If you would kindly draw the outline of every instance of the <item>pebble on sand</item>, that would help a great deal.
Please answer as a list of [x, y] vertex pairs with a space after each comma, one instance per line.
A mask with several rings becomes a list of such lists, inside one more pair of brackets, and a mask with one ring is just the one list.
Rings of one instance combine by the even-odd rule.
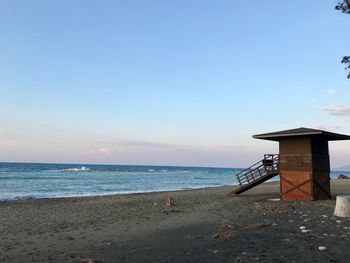
[[303, 229], [300, 231], [303, 233], [307, 233], [311, 232], [311, 230]]
[[325, 251], [328, 250], [326, 246], [320, 246], [317, 248], [321, 251]]
[[280, 198], [274, 198], [272, 199], [268, 199], [268, 201], [271, 201], [275, 202], [280, 201]]

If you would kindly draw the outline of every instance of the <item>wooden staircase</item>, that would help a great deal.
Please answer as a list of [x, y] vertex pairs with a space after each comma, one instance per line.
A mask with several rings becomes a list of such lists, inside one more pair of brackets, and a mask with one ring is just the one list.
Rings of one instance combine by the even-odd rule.
[[279, 160], [279, 154], [265, 154], [263, 159], [250, 167], [235, 175], [240, 186], [235, 190], [229, 193], [228, 196], [234, 196], [242, 193], [270, 179], [278, 175], [279, 173], [279, 168], [278, 164]]

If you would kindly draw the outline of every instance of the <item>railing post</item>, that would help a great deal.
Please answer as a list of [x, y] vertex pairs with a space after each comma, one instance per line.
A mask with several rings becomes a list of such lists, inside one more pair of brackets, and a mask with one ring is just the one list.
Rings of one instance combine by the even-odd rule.
[[241, 178], [237, 176], [237, 180], [240, 186], [242, 186], [240, 179]]
[[[245, 175], [248, 182], [249, 184], [250, 180], [248, 179], [250, 179], [248, 175], [250, 174], [247, 172]], [[248, 168], [248, 172], [249, 170], [250, 172], [250, 168]]]

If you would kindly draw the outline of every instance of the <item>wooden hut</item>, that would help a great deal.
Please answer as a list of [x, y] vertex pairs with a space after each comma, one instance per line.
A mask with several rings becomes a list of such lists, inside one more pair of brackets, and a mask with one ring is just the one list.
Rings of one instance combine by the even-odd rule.
[[320, 199], [328, 199], [331, 197], [330, 186], [330, 167], [328, 141], [343, 140], [349, 140], [350, 136], [328, 132], [327, 131], [305, 128], [294, 129], [255, 135], [252, 138], [275, 141], [279, 142], [279, 154], [277, 158], [273, 156], [273, 169], [271, 173], [266, 165], [266, 157], [262, 160], [259, 174], [250, 168], [237, 175], [242, 179], [247, 177], [247, 172], [254, 175], [255, 173], [254, 186], [252, 182], [240, 184], [240, 188], [230, 194], [239, 194], [270, 178], [279, 174], [280, 176], [280, 194], [282, 200], [293, 200], [308, 201]]

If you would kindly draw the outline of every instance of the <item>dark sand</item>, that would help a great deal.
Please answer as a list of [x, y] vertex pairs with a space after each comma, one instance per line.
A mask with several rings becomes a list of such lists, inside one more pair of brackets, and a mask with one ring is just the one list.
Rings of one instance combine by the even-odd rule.
[[[272, 183], [259, 186], [238, 197], [229, 198], [225, 196], [234, 187], [223, 187], [175, 192], [96, 197], [0, 202], [0, 262], [83, 262], [83, 259], [94, 259], [98, 262], [350, 262], [350, 219], [333, 217], [335, 200], [308, 202], [295, 202], [269, 201], [268, 199], [279, 197], [278, 184]], [[350, 194], [350, 180], [338, 180], [332, 182], [332, 194]], [[170, 196], [174, 198], [175, 207], [165, 208], [165, 199]], [[304, 226], [312, 232], [302, 233], [299, 226]], [[322, 245], [329, 249], [323, 252], [317, 248]]]

